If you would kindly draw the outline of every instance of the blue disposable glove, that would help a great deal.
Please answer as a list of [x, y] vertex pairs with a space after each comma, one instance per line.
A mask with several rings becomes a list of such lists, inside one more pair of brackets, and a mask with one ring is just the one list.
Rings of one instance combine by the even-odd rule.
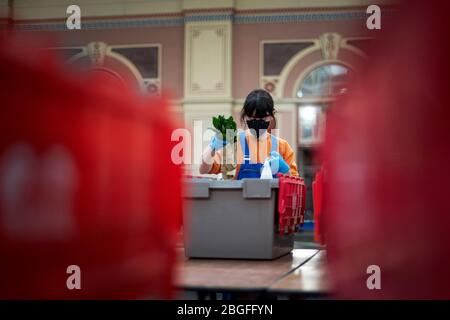
[[209, 145], [211, 149], [215, 150], [219, 150], [224, 147], [227, 143], [227, 141], [226, 140], [222, 140], [216, 136], [212, 136], [214, 137], [212, 138]]
[[269, 161], [271, 168], [273, 174], [280, 173], [281, 173], [285, 174], [289, 172], [290, 168], [289, 166], [278, 152], [274, 151], [271, 151]]

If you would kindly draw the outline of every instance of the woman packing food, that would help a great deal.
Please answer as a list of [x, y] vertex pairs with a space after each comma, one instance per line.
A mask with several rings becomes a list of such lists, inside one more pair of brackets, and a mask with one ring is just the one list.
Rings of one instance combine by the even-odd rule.
[[[297, 166], [295, 162], [293, 149], [286, 141], [270, 133], [271, 129], [275, 128], [274, 103], [270, 94], [264, 90], [254, 90], [248, 94], [241, 112], [241, 121], [245, 126], [245, 130], [238, 131], [237, 138], [237, 163], [235, 179], [252, 178], [260, 178], [264, 162], [268, 159], [273, 176], [278, 173], [289, 174], [294, 176], [298, 176]], [[204, 152], [200, 169], [200, 174], [217, 174], [221, 172], [222, 155], [221, 150], [228, 142], [220, 139], [216, 134], [212, 139], [209, 145]]]

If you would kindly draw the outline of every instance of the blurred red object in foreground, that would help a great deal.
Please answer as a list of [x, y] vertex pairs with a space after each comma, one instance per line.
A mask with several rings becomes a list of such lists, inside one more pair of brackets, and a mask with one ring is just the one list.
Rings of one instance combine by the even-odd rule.
[[[367, 61], [370, 65], [346, 101], [336, 105], [329, 116], [326, 149], [326, 178], [324, 212], [326, 220], [328, 255], [331, 276], [338, 298], [405, 298], [450, 298], [450, 203], [449, 198], [450, 164], [450, 92], [448, 86], [450, 49], [446, 41], [448, 30], [448, 14], [450, 7], [448, 2], [437, 5], [428, 2], [417, 5], [411, 1], [406, 8], [399, 8], [398, 28], [390, 31], [381, 44], [383, 51], [373, 54], [373, 59]], [[373, 272], [367, 273], [367, 268], [372, 264], [380, 267], [381, 289], [368, 290], [367, 280]]]
[[[54, 66], [41, 65], [15, 57], [14, 50], [2, 43], [0, 47], [0, 218], [0, 299], [19, 299], [76, 298], [82, 299], [127, 298], [171, 298], [172, 271], [175, 260], [174, 248], [181, 212], [180, 170], [170, 160], [172, 124], [168, 120], [168, 107], [165, 101], [155, 99], [147, 101], [131, 94], [125, 87], [120, 91], [109, 91], [97, 87], [96, 83], [82, 83], [70, 79]], [[79, 267], [81, 289], [68, 290], [67, 283], [76, 284], [73, 271], [66, 272], [71, 264]]]
[[315, 178], [312, 184], [313, 197], [314, 215], [314, 241], [322, 245], [325, 245], [325, 239], [324, 232], [322, 227], [322, 223], [323, 215], [322, 217], [323, 197], [323, 173], [322, 169], [316, 173]]

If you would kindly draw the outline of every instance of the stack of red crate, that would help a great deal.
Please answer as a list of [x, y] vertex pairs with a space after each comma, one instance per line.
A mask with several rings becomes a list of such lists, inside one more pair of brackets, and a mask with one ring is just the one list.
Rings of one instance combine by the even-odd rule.
[[303, 224], [304, 220], [306, 189], [304, 181], [302, 178], [286, 175], [278, 174], [279, 182], [279, 197], [278, 202], [279, 224], [279, 231], [281, 236], [286, 233], [290, 234], [295, 232], [297, 226]]

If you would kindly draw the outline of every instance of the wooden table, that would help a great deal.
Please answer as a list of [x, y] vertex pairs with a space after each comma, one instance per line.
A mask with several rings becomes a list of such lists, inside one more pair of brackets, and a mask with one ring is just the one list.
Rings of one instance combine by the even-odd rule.
[[244, 291], [250, 292], [267, 291], [270, 287], [284, 276], [291, 272], [302, 265], [314, 256], [319, 251], [314, 249], [295, 249], [289, 254], [274, 260], [267, 261], [259, 260], [236, 260], [214, 259], [188, 259], [184, 257], [184, 250], [180, 248], [178, 252], [181, 261], [178, 265], [175, 283], [178, 288], [184, 290], [219, 292]]
[[321, 250], [304, 264], [292, 272], [275, 282], [269, 289], [269, 293], [276, 294], [281, 294], [290, 296], [294, 295], [309, 296], [321, 296], [330, 294], [332, 289], [328, 279], [326, 267], [326, 250]]

